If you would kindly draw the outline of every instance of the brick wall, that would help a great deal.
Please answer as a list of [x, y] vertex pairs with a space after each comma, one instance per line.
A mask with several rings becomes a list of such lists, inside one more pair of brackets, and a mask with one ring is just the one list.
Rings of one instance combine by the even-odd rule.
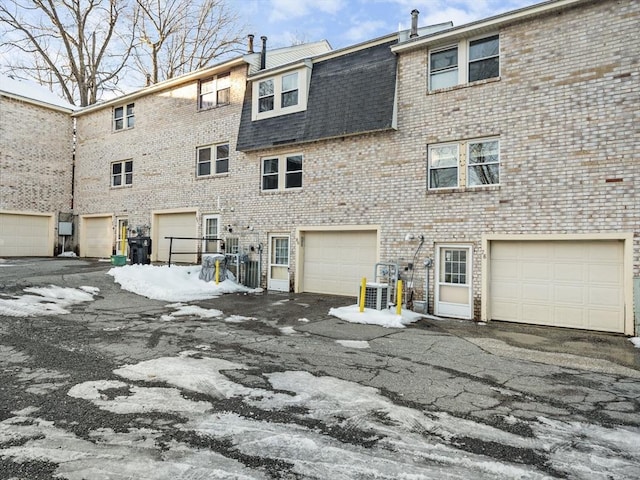
[[[433, 93], [427, 92], [427, 48], [399, 54], [398, 130], [247, 153], [233, 152], [245, 81], [243, 70], [234, 71], [232, 105], [211, 111], [196, 112], [196, 83], [136, 100], [136, 126], [132, 130], [112, 133], [110, 108], [78, 117], [79, 137], [77, 183], [79, 213], [112, 213], [130, 216], [130, 224], [150, 224], [150, 210], [193, 207], [201, 214], [219, 213], [222, 225], [231, 225], [243, 244], [267, 244], [267, 233], [283, 232], [293, 235], [297, 226], [377, 225], [381, 230], [380, 261], [396, 260], [404, 267], [412, 258], [419, 242], [404, 240], [407, 233], [426, 236], [413, 281], [420, 299], [424, 279], [423, 258], [434, 257], [436, 243], [464, 243], [474, 247], [473, 284], [477, 318], [479, 305], [483, 234], [539, 234], [635, 232], [634, 275], [640, 276], [640, 210], [636, 186], [640, 183], [637, 153], [640, 89], [638, 61], [640, 38], [636, 34], [640, 4], [632, 1], [593, 2], [564, 12], [510, 26], [500, 31], [501, 78]], [[439, 192], [427, 191], [427, 144], [470, 139], [496, 135], [500, 140], [500, 186]], [[302, 191], [260, 192], [260, 157], [287, 153], [304, 154]], [[229, 175], [203, 179], [195, 178], [195, 147], [228, 139], [232, 150]], [[109, 188], [109, 162], [134, 158], [134, 185], [129, 188]], [[295, 242], [292, 242], [291, 273], [295, 272]]]
[[7, 210], [37, 212], [71, 212], [71, 201], [73, 138], [72, 118], [69, 114], [0, 95], [0, 210]]

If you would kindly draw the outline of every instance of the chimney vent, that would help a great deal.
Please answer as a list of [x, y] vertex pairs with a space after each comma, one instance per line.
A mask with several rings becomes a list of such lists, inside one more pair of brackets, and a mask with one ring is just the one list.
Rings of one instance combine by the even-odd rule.
[[419, 10], [415, 9], [411, 11], [412, 20], [411, 23], [411, 29], [410, 38], [414, 38], [418, 36], [418, 20]]
[[248, 37], [248, 52], [249, 54], [253, 54], [254, 52], [254, 36], [253, 34], [249, 34]]
[[261, 36], [262, 44], [261, 59], [260, 66], [260, 70], [264, 70], [266, 67], [266, 49], [267, 37], [265, 36]]

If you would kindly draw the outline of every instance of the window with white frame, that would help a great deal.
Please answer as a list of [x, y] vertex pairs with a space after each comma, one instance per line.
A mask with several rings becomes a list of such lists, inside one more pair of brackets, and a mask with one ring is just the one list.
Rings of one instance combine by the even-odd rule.
[[459, 144], [442, 144], [438, 145], [429, 146], [428, 152], [429, 158], [429, 189], [456, 188], [459, 184]]
[[471, 141], [467, 143], [467, 186], [475, 186], [499, 184], [499, 143], [497, 139]]
[[111, 187], [121, 187], [129, 185], [132, 185], [133, 167], [133, 160], [127, 160], [125, 161], [113, 162], [111, 165]]
[[429, 54], [429, 90], [435, 90], [486, 79], [499, 77], [500, 73], [499, 50], [499, 35], [495, 35], [477, 39], [460, 41], [458, 44], [432, 50]]
[[205, 110], [220, 106], [230, 104], [230, 72], [205, 79], [199, 80], [198, 109], [201, 110]]
[[432, 145], [428, 147], [428, 190], [451, 189], [462, 187], [477, 187], [500, 184], [500, 163], [499, 140], [495, 138], [487, 138]]
[[302, 187], [302, 172], [303, 156], [299, 154], [262, 159], [262, 191], [272, 191], [294, 189]]
[[307, 105], [307, 92], [309, 73], [309, 68], [305, 67], [294, 71], [292, 71], [266, 78], [253, 80], [253, 93], [252, 120], [258, 120], [286, 114], [304, 111]]
[[217, 145], [198, 147], [197, 150], [197, 177], [207, 176], [228, 173], [229, 171], [229, 144], [227, 143]]
[[121, 106], [113, 109], [113, 127], [115, 131], [126, 129], [133, 128], [135, 124], [134, 103], [130, 103], [125, 106]]

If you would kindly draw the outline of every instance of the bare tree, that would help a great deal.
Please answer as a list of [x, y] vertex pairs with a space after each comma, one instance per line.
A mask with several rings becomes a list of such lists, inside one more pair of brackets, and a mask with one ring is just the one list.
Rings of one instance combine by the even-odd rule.
[[7, 55], [9, 70], [19, 77], [32, 79], [49, 86], [57, 85], [66, 99], [72, 104], [84, 106], [95, 103], [105, 91], [117, 90], [118, 81], [127, 64], [134, 42], [133, 29], [135, 22], [135, 15], [128, 8], [127, 0], [13, 0], [0, 2], [0, 25], [2, 36], [1, 46], [14, 55]]
[[140, 42], [135, 54], [137, 69], [154, 83], [171, 78], [210, 65], [212, 61], [231, 52], [240, 52], [244, 39], [238, 19], [238, 14], [230, 10], [224, 0], [135, 0], [140, 10], [139, 35]]

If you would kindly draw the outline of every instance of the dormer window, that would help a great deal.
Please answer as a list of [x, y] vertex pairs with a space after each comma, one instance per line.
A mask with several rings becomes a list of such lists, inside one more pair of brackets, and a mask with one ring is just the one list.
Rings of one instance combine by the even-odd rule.
[[252, 120], [257, 120], [303, 111], [306, 109], [307, 99], [308, 81], [310, 74], [310, 68], [307, 67], [292, 71], [269, 77], [257, 79], [253, 81], [253, 95]]
[[259, 112], [263, 112], [272, 111], [274, 108], [274, 80], [272, 79], [259, 82]]
[[282, 76], [282, 84], [281, 105], [283, 108], [293, 106], [298, 104], [298, 72]]

